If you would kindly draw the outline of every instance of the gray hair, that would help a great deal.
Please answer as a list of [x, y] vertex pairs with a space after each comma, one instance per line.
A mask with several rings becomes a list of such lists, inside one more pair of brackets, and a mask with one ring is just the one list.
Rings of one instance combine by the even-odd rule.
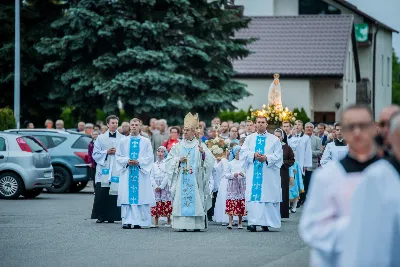
[[56, 121], [56, 124], [60, 123], [64, 124], [64, 121], [60, 119]]
[[86, 123], [85, 126], [85, 128], [94, 128], [94, 125], [91, 123]]
[[396, 131], [400, 130], [400, 112], [396, 112], [395, 115], [394, 113], [390, 120], [390, 134], [392, 134]]
[[163, 119], [161, 119], [156, 122], [158, 123], [164, 123], [167, 127], [168, 123], [167, 125], [167, 120]]
[[308, 125], [312, 126], [313, 129], [314, 127], [314, 126], [311, 122], [307, 122], [305, 125], [306, 128]]

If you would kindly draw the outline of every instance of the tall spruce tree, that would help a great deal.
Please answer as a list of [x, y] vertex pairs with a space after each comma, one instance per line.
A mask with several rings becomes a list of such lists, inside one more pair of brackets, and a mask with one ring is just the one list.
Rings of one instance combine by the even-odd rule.
[[[38, 126], [43, 125], [45, 118], [57, 119], [56, 115], [60, 113], [61, 109], [65, 102], [62, 98], [51, 99], [52, 96], [51, 91], [58, 86], [53, 83], [52, 74], [42, 73], [43, 64], [45, 63], [43, 57], [32, 47], [40, 38], [52, 34], [50, 26], [51, 22], [58, 18], [61, 13], [62, 7], [49, 1], [34, 1], [31, 6], [21, 5], [21, 124], [26, 120], [32, 121]], [[13, 0], [6, 0], [1, 2], [0, 7], [0, 71], [0, 108], [6, 106], [13, 108], [14, 92], [14, 35], [15, 31], [14, 27], [15, 5]]]
[[[104, 109], [108, 112], [116, 112], [118, 99], [122, 101], [128, 114], [139, 116], [145, 120], [153, 116], [167, 118], [175, 123], [181, 121], [186, 111], [200, 112], [202, 119], [208, 118], [222, 109], [233, 109], [232, 102], [240, 99], [247, 95], [244, 85], [232, 79], [234, 73], [231, 61], [249, 55], [245, 45], [252, 40], [234, 39], [234, 32], [248, 26], [249, 19], [239, 16], [239, 10], [227, 8], [230, 1], [222, 0], [209, 3], [205, 0], [82, 0], [65, 11], [65, 16], [51, 24], [57, 36], [53, 38], [44, 38], [36, 46], [37, 51], [49, 59], [43, 70], [52, 73], [61, 81], [66, 88], [64, 97], [71, 97], [73, 102], [90, 95], [95, 99], [100, 96], [104, 102]], [[103, 102], [90, 103], [84, 112], [91, 112]]]

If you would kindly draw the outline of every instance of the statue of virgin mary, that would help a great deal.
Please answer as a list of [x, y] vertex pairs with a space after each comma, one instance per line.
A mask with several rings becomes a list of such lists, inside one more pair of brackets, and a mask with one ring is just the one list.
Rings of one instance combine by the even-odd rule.
[[269, 88], [268, 98], [269, 102], [268, 103], [270, 106], [273, 105], [281, 110], [282, 110], [281, 90], [281, 88], [279, 80], [280, 75], [278, 74], [274, 74], [274, 80], [271, 84]]

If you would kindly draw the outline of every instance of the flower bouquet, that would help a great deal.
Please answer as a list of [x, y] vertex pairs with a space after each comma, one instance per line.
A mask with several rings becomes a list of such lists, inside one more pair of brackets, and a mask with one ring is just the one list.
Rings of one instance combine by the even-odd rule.
[[269, 124], [276, 125], [280, 125], [285, 121], [289, 121], [287, 122], [293, 123], [296, 121], [296, 117], [294, 117], [298, 114], [291, 112], [287, 107], [283, 109], [273, 104], [268, 106], [267, 105], [263, 105], [262, 109], [253, 111], [254, 110], [250, 109], [251, 114], [252, 115], [247, 118], [254, 121], [255, 121], [257, 117], [266, 117], [268, 125]]
[[224, 139], [217, 137], [218, 138], [207, 140], [205, 143], [209, 149], [217, 159], [217, 160], [221, 160], [222, 158], [226, 157], [226, 153], [230, 146], [230, 140], [228, 139]]

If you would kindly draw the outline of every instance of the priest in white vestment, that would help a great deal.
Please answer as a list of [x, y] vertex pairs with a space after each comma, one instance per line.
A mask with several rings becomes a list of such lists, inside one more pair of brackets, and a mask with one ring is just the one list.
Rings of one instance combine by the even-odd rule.
[[116, 167], [115, 153], [118, 143], [123, 137], [117, 130], [119, 121], [118, 117], [114, 115], [110, 115], [106, 119], [108, 130], [97, 138], [95, 142], [92, 157], [97, 162], [95, 180], [96, 184], [95, 189], [95, 195], [91, 219], [97, 219], [96, 223], [102, 223], [106, 221], [112, 223], [121, 219], [121, 214], [120, 209], [117, 205], [117, 194], [113, 192], [112, 188], [118, 183], [119, 172]]
[[389, 138], [393, 154], [388, 160], [382, 160], [372, 165], [365, 170], [363, 180], [354, 194], [352, 202], [349, 220], [349, 224], [346, 230], [345, 241], [345, 245], [340, 266], [363, 267], [391, 267], [400, 266], [400, 113], [391, 118]]
[[131, 135], [126, 137], [121, 140], [118, 146], [116, 156], [117, 161], [120, 172], [118, 200], [117, 204], [121, 207], [121, 213], [123, 229], [130, 229], [132, 225], [134, 229], [139, 229], [142, 227], [149, 227], [152, 225], [151, 220], [151, 209], [156, 203], [150, 177], [150, 173], [152, 169], [154, 157], [152, 147], [149, 139], [140, 135], [140, 120], [135, 118], [130, 121]]
[[[362, 171], [370, 165], [379, 160], [376, 154], [376, 147], [374, 141], [376, 133], [376, 128], [373, 119], [371, 110], [366, 107], [354, 105], [346, 108], [342, 113], [341, 120], [343, 124], [343, 131], [344, 137], [348, 140], [349, 154], [339, 161], [326, 164], [323, 168], [317, 169], [314, 173], [311, 180], [310, 190], [302, 214], [300, 222], [300, 234], [305, 242], [311, 247], [311, 266], [326, 267], [334, 267], [338, 266], [345, 242], [344, 238], [349, 216], [352, 197], [354, 192], [363, 178]], [[370, 202], [374, 202], [375, 198], [371, 201], [366, 201], [364, 204], [368, 207]]]
[[312, 154], [311, 141], [310, 137], [303, 132], [303, 122], [297, 119], [296, 124], [296, 132], [295, 134], [288, 137], [288, 144], [292, 149], [294, 153], [295, 157], [295, 160], [299, 165], [302, 171], [303, 177], [305, 174], [305, 168], [310, 167], [312, 167]]
[[332, 162], [337, 162], [344, 158], [347, 154], [349, 150], [348, 146], [343, 136], [341, 129], [341, 126], [338, 122], [335, 126], [336, 134], [336, 139], [326, 145], [325, 149], [320, 161], [321, 166], [324, 167], [327, 163]]
[[211, 202], [210, 181], [215, 160], [215, 158], [204, 143], [199, 142], [195, 136], [196, 130], [199, 126], [198, 116], [190, 113], [184, 118], [184, 138], [172, 148], [166, 160], [166, 170], [170, 180], [172, 199], [172, 228], [182, 231], [192, 230], [199, 231], [207, 227], [207, 211], [211, 206]]
[[240, 160], [243, 161], [243, 166], [246, 172], [246, 208], [248, 212], [248, 225], [247, 229], [253, 232], [257, 231], [257, 226], [262, 226], [263, 231], [269, 231], [268, 227], [281, 228], [280, 203], [282, 199], [280, 169], [283, 163], [283, 152], [280, 140], [275, 136], [267, 132], [267, 120], [264, 116], [256, 118], [257, 132], [247, 136], [245, 141], [240, 151]]

